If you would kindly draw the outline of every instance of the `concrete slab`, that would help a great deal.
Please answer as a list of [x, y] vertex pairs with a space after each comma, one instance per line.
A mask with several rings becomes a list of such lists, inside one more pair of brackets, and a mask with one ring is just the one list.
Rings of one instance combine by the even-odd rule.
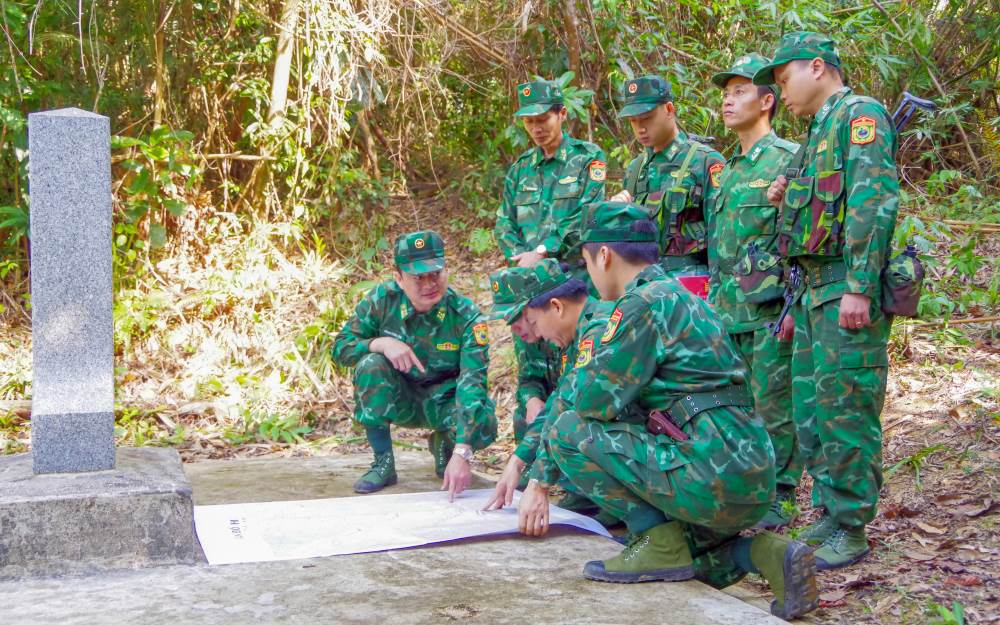
[[119, 448], [113, 470], [79, 473], [33, 474], [31, 453], [0, 457], [0, 580], [35, 575], [96, 572], [109, 569], [183, 563], [194, 564], [197, 553], [193, 527], [191, 490], [175, 449]]
[[[516, 537], [462, 541], [434, 547], [296, 561], [222, 566], [164, 567], [86, 577], [0, 583], [0, 595], [5, 598], [4, 621], [11, 624], [57, 622], [63, 625], [141, 623], [145, 625], [191, 623], [243, 625], [251, 619], [268, 623], [398, 623], [402, 624], [475, 623], [559, 624], [652, 623], [663, 625], [776, 625], [784, 622], [737, 599], [698, 583], [621, 585], [592, 583], [579, 576], [585, 560], [613, 556], [621, 546], [598, 536], [562, 531], [541, 540]], [[349, 494], [349, 485], [366, 465], [365, 457], [209, 461], [185, 466], [198, 504], [341, 496]], [[398, 453], [400, 484], [385, 492], [410, 492], [440, 487], [426, 454]]]

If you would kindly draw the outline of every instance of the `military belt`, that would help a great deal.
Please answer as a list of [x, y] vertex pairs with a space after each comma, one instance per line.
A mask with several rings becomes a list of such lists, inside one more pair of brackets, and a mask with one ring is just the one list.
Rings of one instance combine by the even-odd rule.
[[723, 406], [753, 406], [752, 394], [748, 386], [744, 384], [738, 384], [711, 391], [687, 394], [677, 399], [667, 412], [675, 424], [681, 427], [702, 411]]
[[815, 287], [846, 279], [847, 275], [847, 266], [842, 262], [832, 262], [830, 263], [802, 265], [806, 272], [807, 276], [806, 281], [810, 286]]

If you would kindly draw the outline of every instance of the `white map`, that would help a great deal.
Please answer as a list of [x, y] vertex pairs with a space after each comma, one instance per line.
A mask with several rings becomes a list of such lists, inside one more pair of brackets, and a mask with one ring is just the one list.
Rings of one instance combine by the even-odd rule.
[[[297, 559], [369, 552], [411, 547], [477, 536], [517, 533], [518, 520], [516, 506], [521, 493], [515, 493], [514, 506], [486, 513], [482, 509], [493, 493], [493, 489], [467, 490], [449, 504], [447, 492], [433, 492], [293, 501], [194, 506], [194, 518], [198, 537], [210, 565]], [[607, 530], [595, 520], [551, 505], [550, 524], [572, 526], [609, 537]]]

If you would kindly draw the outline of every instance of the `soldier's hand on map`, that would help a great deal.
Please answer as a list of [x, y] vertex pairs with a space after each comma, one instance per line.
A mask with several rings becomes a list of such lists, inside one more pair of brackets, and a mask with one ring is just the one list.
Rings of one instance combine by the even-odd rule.
[[549, 511], [548, 488], [543, 486], [536, 480], [532, 479], [521, 498], [518, 505], [519, 531], [526, 535], [540, 537], [547, 533], [549, 525]]
[[519, 482], [521, 474], [526, 466], [524, 462], [517, 456], [512, 454], [501, 476], [498, 481], [493, 495], [484, 508], [487, 511], [500, 509], [504, 507], [512, 505], [514, 493]]
[[533, 251], [529, 251], [513, 255], [510, 259], [518, 267], [532, 267], [545, 257], [544, 255]]
[[453, 502], [456, 496], [468, 488], [471, 482], [471, 468], [469, 462], [457, 454], [452, 454], [444, 473], [443, 483], [440, 490], [448, 490], [449, 494], [449, 502]]
[[532, 424], [545, 406], [545, 402], [539, 398], [533, 397], [526, 402], [525, 411], [525, 420], [528, 425]]
[[767, 197], [769, 202], [774, 206], [780, 208], [782, 202], [787, 188], [788, 182], [787, 178], [783, 175], [779, 175], [770, 185], [767, 191]]
[[409, 372], [411, 368], [416, 367], [421, 373], [425, 373], [425, 368], [416, 356], [411, 347], [405, 343], [392, 337], [380, 337], [372, 340], [369, 344], [369, 351], [383, 354], [390, 362], [396, 370], [404, 373]]
[[611, 197], [609, 201], [620, 202], [631, 202], [633, 199], [633, 197], [629, 191], [624, 189]]
[[839, 326], [846, 329], [855, 330], [866, 327], [871, 324], [870, 315], [870, 298], [866, 295], [851, 293], [843, 295], [840, 303], [839, 314]]
[[788, 315], [783, 319], [781, 329], [777, 336], [778, 340], [783, 341], [791, 341], [794, 335], [794, 320], [792, 316]]

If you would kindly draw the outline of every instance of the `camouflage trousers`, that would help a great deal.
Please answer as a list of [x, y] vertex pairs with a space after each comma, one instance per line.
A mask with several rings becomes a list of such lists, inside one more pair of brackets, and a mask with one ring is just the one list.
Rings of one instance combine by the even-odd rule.
[[[456, 379], [446, 380], [438, 384], [423, 386], [411, 382], [395, 369], [382, 354], [371, 353], [363, 357], [355, 367], [353, 378], [355, 409], [354, 418], [366, 428], [394, 425], [406, 428], [425, 428], [451, 432], [453, 439], [456, 429]], [[497, 423], [491, 404], [475, 415], [469, 433], [468, 443], [475, 449], [481, 449], [494, 442], [497, 432]]]
[[[615, 421], [605, 422], [581, 418], [575, 411], [566, 411], [559, 416], [550, 431], [547, 442], [553, 460], [576, 491], [587, 497], [602, 509], [629, 524], [630, 520], [656, 518], [681, 522], [695, 563], [696, 575], [700, 580], [719, 588], [732, 584], [744, 575], [730, 555], [730, 545], [741, 530], [751, 527], [765, 515], [774, 496], [773, 472], [764, 487], [767, 492], [750, 496], [738, 476], [725, 475], [726, 467], [713, 464], [712, 458], [693, 456], [678, 447], [688, 444], [648, 433], [643, 425]], [[773, 456], [765, 435], [762, 441], [764, 449], [755, 450], [753, 445], [742, 449], [747, 456], [760, 455], [758, 464], [773, 466]], [[732, 406], [713, 410], [741, 410]]]
[[803, 470], [802, 459], [796, 437], [795, 426], [792, 416], [792, 384], [791, 367], [792, 345], [791, 341], [780, 341], [764, 326], [753, 331], [734, 333], [729, 335], [750, 372], [750, 384], [755, 404], [755, 412], [763, 420], [775, 452], [776, 481], [779, 486], [797, 487]]
[[891, 322], [881, 311], [879, 297], [873, 297], [870, 311], [872, 324], [863, 329], [845, 329], [838, 326], [840, 298], [811, 307], [807, 293], [794, 308], [795, 330], [792, 364], [794, 418], [801, 452], [807, 469], [814, 481], [813, 504], [824, 508], [839, 524], [849, 527], [861, 527], [873, 520], [882, 483], [881, 428], [880, 415], [884, 402], [888, 367], [887, 344]]

